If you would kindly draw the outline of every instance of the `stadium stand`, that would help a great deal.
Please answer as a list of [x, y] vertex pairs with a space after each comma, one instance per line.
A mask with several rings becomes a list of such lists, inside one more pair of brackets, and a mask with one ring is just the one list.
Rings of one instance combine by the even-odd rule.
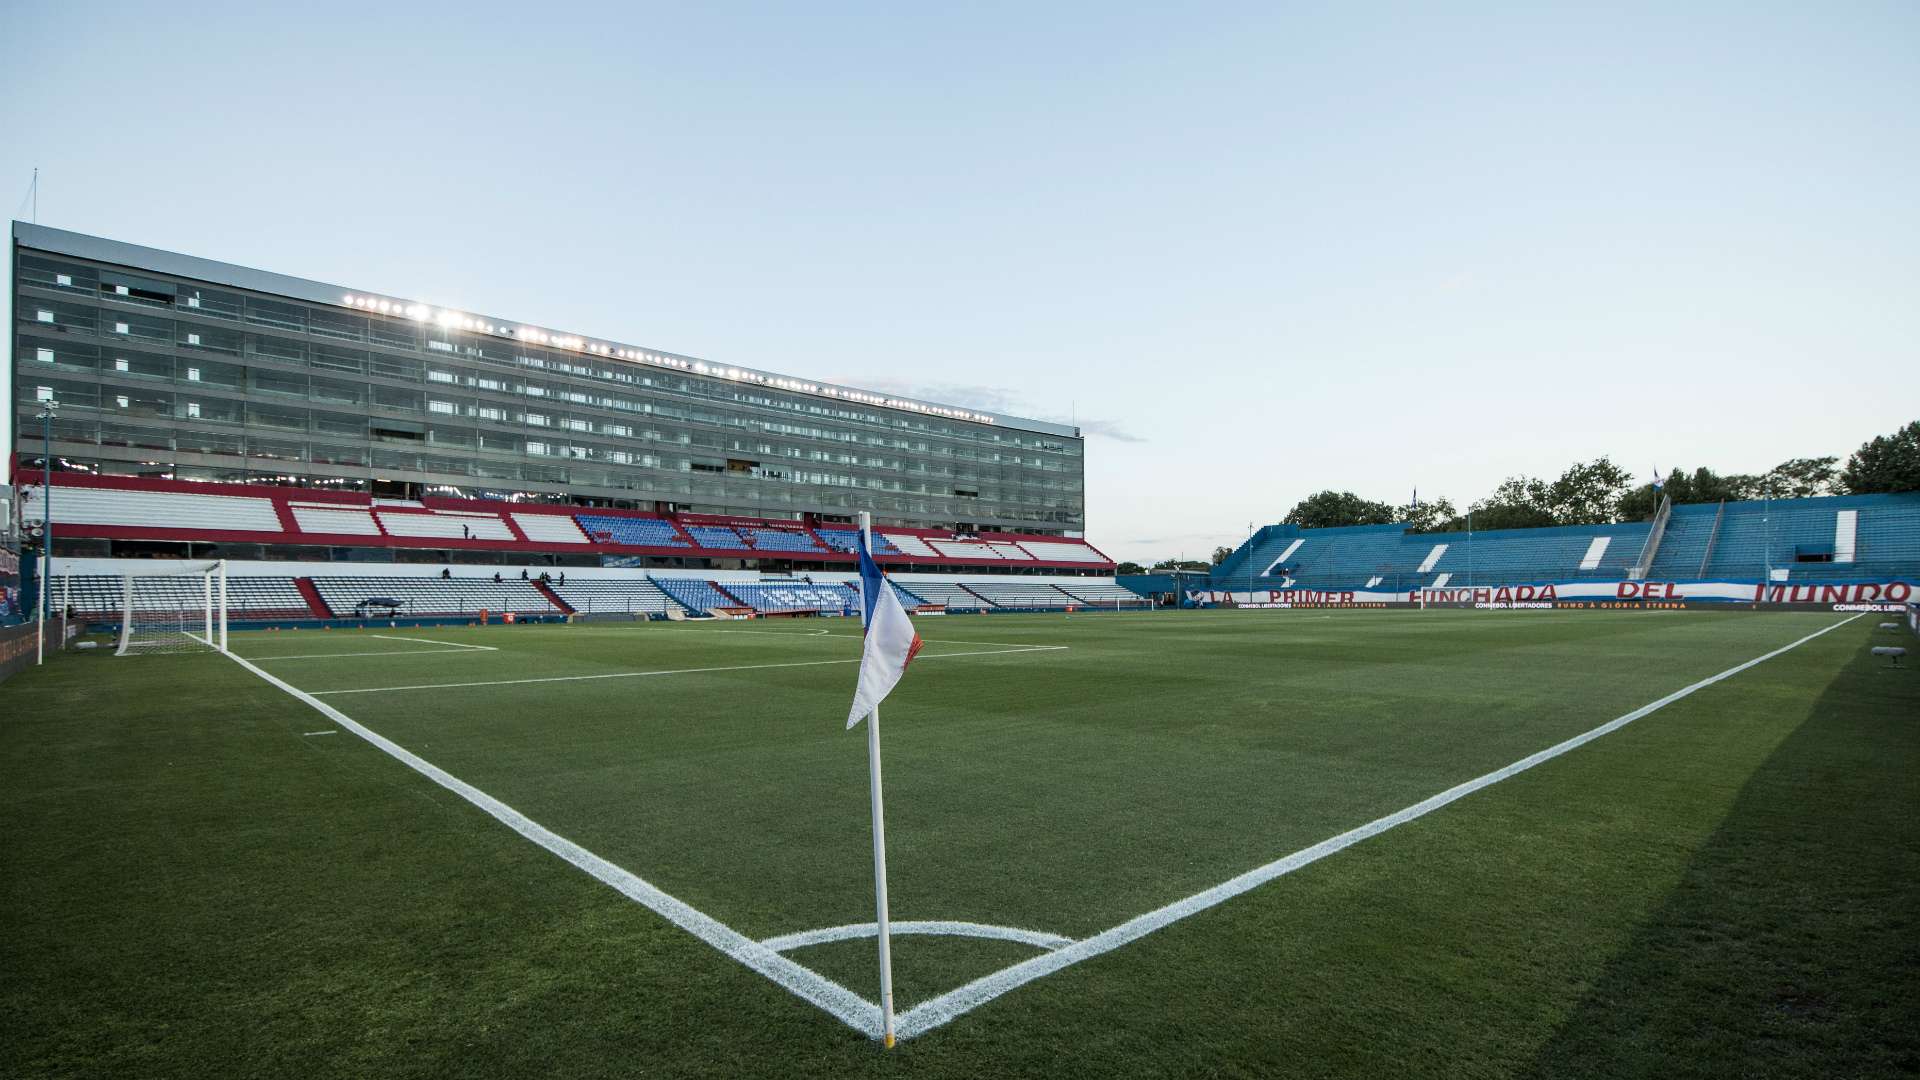
[[[311, 617], [313, 613], [291, 577], [228, 576], [227, 585], [229, 619], [275, 619]], [[75, 575], [64, 583], [56, 580], [52, 597], [66, 596], [81, 618], [103, 621], [117, 621], [122, 617], [123, 577], [108, 575]], [[188, 611], [204, 603], [204, 593], [198, 580], [183, 578], [151, 578], [144, 581], [136, 596], [167, 596]]]
[[578, 612], [591, 615], [618, 612], [653, 615], [681, 607], [653, 581], [644, 577], [613, 579], [584, 579], [576, 576], [562, 583], [557, 581], [551, 586], [561, 598]]
[[817, 553], [826, 550], [811, 534], [792, 530], [755, 527], [739, 529], [757, 550]]
[[361, 508], [320, 505], [307, 505], [294, 503], [288, 504], [300, 530], [313, 533], [345, 535], [382, 535], [382, 531], [370, 510]]
[[574, 514], [575, 518], [585, 533], [596, 541], [629, 546], [686, 548], [691, 546], [668, 521], [652, 518], [640, 518], [606, 515]]
[[439, 511], [410, 512], [383, 507], [374, 512], [384, 530], [391, 535], [451, 539], [510, 540], [516, 539], [499, 514], [468, 513]]
[[[829, 550], [850, 553], [855, 552], [855, 530], [843, 529], [819, 528], [814, 532]], [[892, 543], [884, 532], [875, 531], [873, 535], [876, 555], [897, 555], [901, 550]]]
[[[283, 526], [270, 498], [239, 495], [133, 490], [74, 486], [58, 478], [52, 507], [55, 525], [103, 525], [155, 529], [171, 529], [189, 525], [198, 529], [243, 532], [280, 532]], [[23, 488], [22, 514], [37, 518], [44, 489], [35, 486]]]
[[982, 542], [932, 539], [927, 541], [928, 545], [940, 553], [954, 560], [966, 562], [997, 561], [1002, 558], [1001, 554], [991, 546]]
[[1110, 564], [1109, 560], [1096, 549], [1083, 541], [1073, 540], [1045, 540], [1022, 538], [1018, 542], [1034, 559], [1051, 562]]
[[813, 611], [842, 613], [858, 610], [858, 596], [854, 590], [844, 585], [797, 582], [772, 582], [747, 584], [729, 583], [728, 592], [759, 611]]
[[966, 611], [988, 609], [995, 606], [957, 583], [937, 583], [914, 581], [907, 586], [927, 604], [946, 606], [949, 610]]
[[1027, 610], [1059, 610], [1076, 604], [1076, 598], [1050, 584], [1031, 584], [1014, 581], [970, 582], [966, 588], [1000, 608]]
[[[1223, 590], [1276, 587], [1405, 589], [1420, 586], [1514, 584], [1558, 581], [1626, 579], [1650, 539], [1650, 522], [1445, 533], [1412, 533], [1397, 525], [1312, 529], [1277, 524], [1260, 530], [1211, 573], [1212, 587]], [[1652, 580], [1819, 581], [1920, 575], [1920, 493], [1681, 505], [1673, 507], [1646, 576]]]
[[511, 577], [497, 583], [488, 578], [425, 578], [314, 576], [311, 581], [326, 604], [338, 616], [347, 617], [363, 602], [383, 597], [402, 601], [401, 615], [451, 615], [474, 616], [483, 610], [494, 613], [558, 614], [553, 602], [529, 581]]
[[529, 541], [544, 543], [585, 544], [591, 542], [570, 516], [561, 514], [512, 513], [512, 520]]
[[716, 550], [748, 550], [748, 543], [730, 527], [723, 526], [691, 524], [683, 526], [699, 547]]
[[[1625, 524], [1475, 532], [1470, 542], [1465, 534], [1442, 533], [1418, 534], [1417, 544], [1430, 548], [1445, 542], [1447, 548], [1435, 562], [1415, 565], [1414, 578], [1427, 573], [1450, 575], [1455, 584], [1471, 579], [1509, 582], [1558, 581], [1585, 578], [1622, 579], [1639, 554], [1649, 531], [1648, 523]], [[1411, 584], [1432, 584], [1422, 579]]]
[[1141, 603], [1144, 598], [1139, 594], [1115, 583], [1107, 582], [1083, 585], [1077, 584], [1058, 584], [1054, 586], [1075, 599], [1093, 605], [1121, 603]]
[[669, 577], [653, 578], [656, 585], [672, 598], [690, 611], [703, 614], [713, 608], [745, 606], [709, 581], [693, 578]]
[[[358, 493], [138, 477], [102, 477], [76, 473], [63, 476], [54, 500], [55, 519], [67, 538], [220, 542], [257, 538], [261, 543], [367, 548], [470, 548], [581, 553], [612, 547], [608, 554], [631, 554], [634, 548], [762, 563], [760, 569], [793, 573], [835, 569], [851, 560], [854, 533], [843, 525], [813, 530], [792, 520], [685, 520], [638, 510], [532, 509], [508, 502], [434, 496], [423, 500], [377, 498]], [[946, 566], [976, 568], [1018, 564], [1110, 568], [1113, 564], [1091, 546], [1075, 538], [1038, 539], [1007, 534], [959, 535], [888, 527], [876, 533], [877, 555], [895, 569], [915, 573]], [[30, 513], [38, 489], [28, 483], [21, 507]], [[333, 556], [338, 561], [363, 561], [359, 553]]]
[[1920, 569], [1920, 493], [1903, 496], [1829, 497], [1729, 504], [1716, 537], [1710, 538], [1703, 577], [1758, 580], [1773, 572], [1776, 580], [1840, 579], [1860, 576], [1862, 566], [1885, 567], [1910, 574]]
[[876, 538], [885, 535], [897, 552], [907, 556], [922, 556], [932, 559], [945, 558], [940, 553], [931, 547], [920, 536], [904, 533], [882, 533], [876, 529], [875, 534]]

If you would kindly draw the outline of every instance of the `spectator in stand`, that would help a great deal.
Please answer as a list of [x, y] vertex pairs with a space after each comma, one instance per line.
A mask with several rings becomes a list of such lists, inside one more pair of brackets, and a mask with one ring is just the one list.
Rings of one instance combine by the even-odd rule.
[[558, 585], [565, 586], [566, 576], [563, 570], [559, 575], [558, 580]]
[[520, 578], [523, 580], [528, 580], [529, 576], [527, 569], [523, 568], [520, 573]]
[[441, 575], [442, 580], [450, 580], [451, 575], [450, 572], [450, 568], [443, 568]]
[[492, 578], [495, 584], [502, 583], [502, 577], [500, 573], [496, 571]]

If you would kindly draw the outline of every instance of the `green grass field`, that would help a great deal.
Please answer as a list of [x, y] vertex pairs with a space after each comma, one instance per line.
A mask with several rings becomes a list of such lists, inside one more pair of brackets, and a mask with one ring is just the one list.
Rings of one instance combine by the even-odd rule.
[[[1046, 943], [930, 934], [894, 938], [898, 1003], [913, 1036], [892, 1050], [509, 827], [322, 712], [225, 657], [69, 654], [0, 686], [0, 795], [5, 807], [4, 1076], [208, 1076], [1907, 1076], [1920, 1065], [1920, 666], [1891, 669], [1865, 650], [1895, 640], [1866, 615], [1684, 696], [1601, 738], [1106, 950], [1100, 934], [1531, 755], [1843, 621], [1830, 613], [1301, 611], [922, 618], [927, 648], [883, 710], [892, 914], [896, 921], [956, 921], [1049, 934]], [[865, 736], [842, 728], [855, 677], [858, 624], [812, 621], [237, 633], [234, 651], [377, 735], [687, 906], [741, 942], [872, 921]], [[877, 998], [874, 941], [859, 936], [779, 952], [814, 982]], [[1070, 963], [993, 994], [995, 973], [1056, 951]]]

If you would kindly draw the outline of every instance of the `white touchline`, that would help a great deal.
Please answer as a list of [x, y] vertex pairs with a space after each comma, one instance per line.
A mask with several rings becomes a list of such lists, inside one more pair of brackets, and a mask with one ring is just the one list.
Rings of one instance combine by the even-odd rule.
[[[906, 921], [889, 923], [890, 934], [898, 935], [956, 936], [1009, 941], [1051, 950], [1071, 944], [1073, 939], [1060, 935], [1018, 928], [959, 921]], [[845, 940], [877, 937], [878, 923], [869, 922], [818, 929], [764, 939], [761, 944], [780, 952]]]
[[1610, 733], [1687, 696], [1784, 653], [1861, 617], [1858, 613], [1772, 651], [1701, 680], [1581, 734], [1398, 811], [1247, 872], [1218, 885], [1061, 948], [1023, 961], [917, 1005], [897, 1019], [896, 1034], [901, 1040], [932, 1030], [995, 998], [1029, 982], [1114, 949], [1390, 829], [1413, 820]]
[[[856, 657], [844, 659], [707, 667], [700, 668], [613, 673], [435, 684], [424, 684], [311, 692], [316, 696], [446, 689], [616, 679], [816, 666], [857, 664], [862, 661]], [[1064, 651], [1067, 646], [1022, 646], [1014, 648], [944, 653], [923, 653], [916, 657], [917, 661], [943, 658], [990, 655], [1014, 655], [1033, 652]]]
[[338, 730], [324, 730], [322, 731], [312, 731], [303, 733], [304, 736], [324, 736], [337, 734]]
[[878, 1006], [670, 895], [641, 878], [540, 825], [509, 806], [357, 722], [334, 707], [293, 686], [235, 654], [228, 653], [242, 667], [309, 706], [442, 787], [458, 795], [519, 834], [695, 936], [870, 1038], [879, 1037], [880, 1021]]

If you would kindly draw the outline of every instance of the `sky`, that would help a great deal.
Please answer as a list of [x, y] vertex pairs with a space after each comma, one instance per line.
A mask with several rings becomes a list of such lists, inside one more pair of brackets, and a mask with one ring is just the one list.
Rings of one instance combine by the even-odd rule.
[[1604, 454], [1637, 475], [1677, 465], [1756, 473], [1792, 456], [1841, 455], [1920, 414], [1920, 4], [1250, 4], [1139, 9], [1112, 4], [500, 5], [0, 3], [10, 42], [0, 84], [0, 206], [24, 218], [36, 166], [39, 223], [751, 367], [1079, 425], [1087, 431], [1087, 537], [1115, 558], [1203, 557], [1325, 487], [1401, 504], [1413, 489], [1465, 505], [1511, 474], [1547, 475]]

